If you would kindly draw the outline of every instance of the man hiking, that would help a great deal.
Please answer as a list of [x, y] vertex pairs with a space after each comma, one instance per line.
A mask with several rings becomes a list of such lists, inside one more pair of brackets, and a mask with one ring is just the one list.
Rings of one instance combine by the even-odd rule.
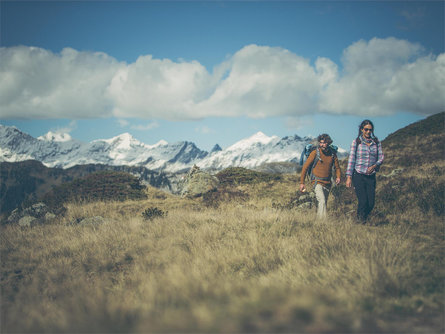
[[317, 137], [318, 147], [311, 152], [303, 166], [300, 179], [300, 191], [306, 191], [305, 184], [305, 177], [308, 170], [316, 197], [317, 203], [317, 219], [325, 219], [327, 215], [327, 202], [331, 186], [332, 168], [334, 165], [336, 176], [335, 182], [338, 186], [340, 182], [341, 173], [336, 151], [331, 147], [332, 141], [331, 137], [327, 134], [322, 134]]
[[376, 178], [376, 173], [383, 162], [384, 156], [381, 144], [378, 139], [374, 134], [374, 124], [369, 120], [365, 120], [360, 124], [357, 138], [352, 141], [346, 173], [346, 187], [354, 186], [358, 201], [357, 216], [358, 222], [365, 223], [374, 206], [375, 200]]

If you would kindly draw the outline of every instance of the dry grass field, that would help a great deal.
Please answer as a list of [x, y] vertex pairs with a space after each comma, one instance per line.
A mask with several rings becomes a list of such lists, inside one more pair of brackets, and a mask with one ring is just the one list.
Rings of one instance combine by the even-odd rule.
[[[398, 219], [375, 226], [359, 226], [348, 216], [338, 214], [326, 222], [315, 221], [314, 210], [303, 211], [271, 208], [271, 199], [253, 195], [249, 200], [225, 202], [215, 208], [206, 206], [199, 200], [190, 200], [159, 194], [145, 201], [69, 204], [65, 217], [52, 224], [25, 229], [15, 226], [3, 226], [1, 238], [2, 280], [2, 332], [78, 332], [121, 333], [198, 332], [213, 333], [290, 332], [297, 333], [344, 332], [402, 332], [442, 333], [444, 329], [443, 306], [443, 217], [430, 212], [426, 214], [416, 207], [398, 215]], [[106, 218], [103, 224], [84, 226], [66, 224], [75, 218], [99, 216]], [[143, 208], [155, 206], [168, 214], [149, 220], [142, 217]], [[282, 183], [282, 200], [293, 184], [290, 177]], [[264, 185], [250, 187], [259, 195]], [[268, 187], [271, 195], [275, 187]]]
[[[279, 179], [232, 185], [227, 195], [191, 199], [181, 198], [150, 188], [147, 199], [117, 202], [68, 203], [66, 213], [50, 224], [24, 228], [14, 225], [1, 225], [1, 333], [294, 333], [444, 333], [444, 187], [445, 183], [443, 158], [425, 161], [398, 174], [392, 172], [401, 164], [391, 165], [393, 153], [387, 149], [387, 164], [378, 177], [377, 201], [373, 216], [367, 225], [356, 224], [353, 218], [356, 201], [351, 189], [340, 186], [333, 191], [329, 201], [330, 220], [316, 221], [314, 208], [307, 210], [293, 208], [287, 205], [296, 195], [298, 175], [284, 175]], [[81, 218], [103, 216], [104, 222], [85, 225], [70, 223]], [[148, 208], [156, 208], [162, 215], [148, 217], [141, 214]], [[407, 157], [399, 152], [399, 159]]]

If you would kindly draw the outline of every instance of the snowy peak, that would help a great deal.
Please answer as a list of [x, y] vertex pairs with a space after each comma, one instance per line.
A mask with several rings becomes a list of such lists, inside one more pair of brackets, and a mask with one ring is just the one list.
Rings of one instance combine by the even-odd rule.
[[222, 151], [222, 148], [217, 144], [216, 143], [210, 152], [210, 154], [216, 153], [217, 152]]
[[250, 137], [241, 140], [236, 143], [228, 148], [227, 150], [242, 150], [247, 149], [252, 146], [268, 145], [272, 142], [276, 142], [280, 139], [276, 136], [269, 137], [262, 132], [258, 132], [256, 133]]
[[160, 141], [153, 145], [151, 146], [154, 147], [163, 146], [168, 145], [168, 142], [164, 140], [160, 140]]
[[139, 141], [132, 136], [132, 135], [128, 133], [124, 133], [122, 134], [117, 136], [110, 139], [96, 140], [98, 141], [102, 141], [108, 144], [117, 148], [124, 149], [128, 149], [135, 146], [144, 146], [144, 144]]

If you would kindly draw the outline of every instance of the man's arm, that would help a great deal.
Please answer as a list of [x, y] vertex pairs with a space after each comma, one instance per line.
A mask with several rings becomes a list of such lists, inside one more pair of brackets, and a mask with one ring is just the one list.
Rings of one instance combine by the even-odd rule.
[[334, 167], [336, 174], [336, 179], [335, 181], [337, 185], [340, 183], [341, 179], [341, 171], [337, 155], [335, 154], [333, 158], [334, 158]]
[[304, 191], [305, 189], [305, 184], [304, 186], [305, 181], [305, 177], [309, 167], [314, 161], [316, 154], [316, 150], [314, 149], [310, 154], [308, 158], [304, 164], [301, 172], [300, 181], [300, 191]]

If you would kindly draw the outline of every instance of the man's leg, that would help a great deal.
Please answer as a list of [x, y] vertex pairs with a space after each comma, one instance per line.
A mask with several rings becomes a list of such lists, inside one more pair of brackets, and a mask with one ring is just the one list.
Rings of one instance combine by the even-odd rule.
[[321, 184], [317, 183], [314, 190], [316, 197], [318, 205], [317, 212], [317, 217], [318, 219], [322, 219], [326, 218], [326, 211], [327, 195], [329, 192], [326, 194], [327, 189], [322, 186]]

